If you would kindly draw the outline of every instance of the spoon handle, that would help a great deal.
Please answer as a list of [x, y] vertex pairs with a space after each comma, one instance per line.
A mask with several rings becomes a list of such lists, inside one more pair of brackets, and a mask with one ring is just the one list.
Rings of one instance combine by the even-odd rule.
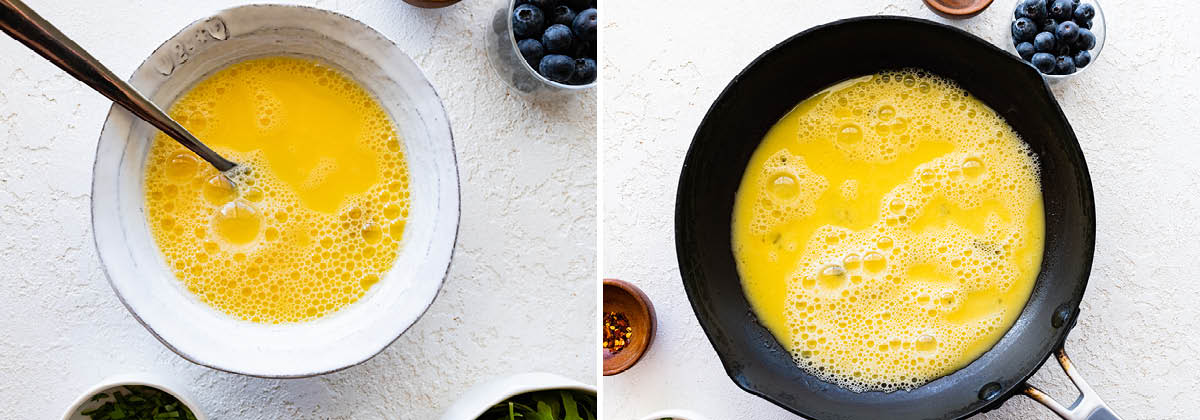
[[223, 172], [233, 168], [235, 164], [219, 155], [202, 143], [129, 84], [115, 76], [111, 71], [73, 41], [19, 0], [0, 0], [0, 29], [76, 78], [174, 139]]

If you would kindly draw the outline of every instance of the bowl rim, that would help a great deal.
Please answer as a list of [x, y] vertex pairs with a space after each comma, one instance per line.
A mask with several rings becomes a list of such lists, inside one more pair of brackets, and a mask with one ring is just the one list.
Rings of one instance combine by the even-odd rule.
[[694, 411], [685, 409], [663, 409], [651, 413], [641, 417], [641, 420], [661, 420], [665, 418], [669, 418], [683, 420], [708, 420], [708, 418]]
[[980, 13], [992, 4], [994, 0], [978, 0], [966, 7], [952, 7], [938, 0], [924, 0], [925, 4], [935, 11], [952, 18], [963, 18], [972, 16]]
[[451, 6], [460, 2], [462, 0], [403, 0], [408, 4], [418, 8], [431, 9], [445, 8]]
[[[398, 331], [378, 348], [361, 353], [361, 357], [348, 357], [346, 362], [339, 362], [339, 367], [294, 373], [279, 374], [260, 372], [247, 372], [224, 366], [224, 363], [212, 362], [180, 349], [165, 339], [139, 314], [122, 294], [110, 271], [100, 240], [97, 227], [100, 222], [97, 216], [99, 203], [95, 198], [98, 185], [96, 174], [101, 163], [100, 154], [113, 116], [125, 110], [114, 103], [106, 115], [97, 143], [92, 168], [90, 216], [92, 239], [105, 277], [117, 298], [138, 323], [169, 350], [191, 363], [220, 371], [253, 377], [279, 379], [312, 377], [340, 371], [362, 364], [385, 350], [424, 317], [444, 287], [457, 246], [461, 216], [461, 181], [452, 124], [446, 111], [444, 102], [432, 83], [412, 58], [392, 40], [370, 26], [352, 17], [330, 10], [304, 5], [278, 4], [248, 4], [221, 9], [197, 18], [166, 39], [143, 59], [126, 81], [132, 85], [139, 71], [152, 65], [151, 61], [173, 45], [172, 41], [197, 28], [212, 19], [232, 14], [265, 9], [302, 11], [330, 16], [356, 26], [363, 33], [372, 34], [412, 64], [424, 84], [432, 94], [442, 118], [446, 136], [453, 177], [452, 209], [453, 217], [448, 226], [450, 239], [445, 268], [441, 270], [432, 294], [410, 323]], [[336, 312], [325, 316], [334, 316]]]
[[166, 393], [177, 399], [181, 403], [190, 410], [197, 420], [207, 420], [207, 416], [189, 396], [179, 390], [178, 384], [173, 384], [159, 376], [148, 372], [137, 372], [113, 375], [105, 378], [88, 388], [68, 406], [62, 417], [63, 420], [71, 420], [84, 404], [88, 403], [93, 396], [101, 392], [117, 387], [130, 385], [151, 387]]

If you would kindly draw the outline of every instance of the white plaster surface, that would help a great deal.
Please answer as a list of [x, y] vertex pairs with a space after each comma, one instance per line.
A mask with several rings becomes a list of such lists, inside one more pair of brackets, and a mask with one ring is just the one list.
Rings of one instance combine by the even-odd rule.
[[[1095, 261], [1079, 324], [1067, 340], [1067, 350], [1087, 380], [1125, 419], [1192, 419], [1200, 409], [1200, 286], [1197, 250], [1200, 173], [1197, 111], [1200, 107], [1200, 30], [1192, 24], [1200, 6], [1184, 0], [1159, 1], [1103, 1], [1109, 29], [1106, 49], [1086, 73], [1053, 89], [1078, 136], [1093, 178], [1098, 221]], [[673, 231], [674, 196], [683, 157], [700, 119], [724, 86], [758, 54], [798, 31], [841, 18], [877, 14], [909, 15], [943, 21], [917, 0], [696, 2], [675, 0], [621, 2], [619, 7], [610, 7], [602, 25], [605, 53], [602, 58], [602, 275], [636, 282], [655, 302], [659, 321], [658, 337], [646, 357], [628, 372], [602, 380], [606, 419], [631, 420], [664, 408], [690, 408], [716, 420], [763, 420], [796, 418], [788, 412], [740, 390], [726, 376], [690, 307], [678, 273]], [[1016, 0], [998, 0], [980, 16], [952, 23], [999, 45], [1008, 42], [1008, 23]], [[999, 410], [979, 417], [989, 419], [1050, 419], [1055, 415], [1024, 397], [1015, 397]], [[1033, 383], [1069, 404], [1076, 394], [1053, 360], [1031, 379]]]
[[[0, 400], [0, 419], [55, 419], [78, 394], [108, 375], [147, 370], [178, 380], [212, 419], [432, 419], [470, 386], [500, 375], [537, 370], [558, 373], [588, 383], [595, 383], [595, 301], [596, 95], [592, 91], [561, 102], [533, 104], [507, 89], [488, 66], [482, 39], [491, 16], [492, 1], [471, 0], [440, 10], [416, 9], [398, 0], [304, 2], [348, 15], [376, 28], [414, 58], [443, 98], [454, 129], [462, 188], [462, 216], [455, 257], [440, 295], [423, 318], [375, 359], [343, 371], [309, 379], [271, 380], [243, 377], [193, 365], [166, 349], [135, 321], [113, 294], [99, 264], [90, 233], [90, 175], [96, 141], [110, 103], [9, 38], [0, 36]], [[26, 0], [36, 10], [120, 75], [127, 75], [163, 41], [194, 20], [242, 3], [228, 0], [193, 1], [113, 0], [81, 1]]]

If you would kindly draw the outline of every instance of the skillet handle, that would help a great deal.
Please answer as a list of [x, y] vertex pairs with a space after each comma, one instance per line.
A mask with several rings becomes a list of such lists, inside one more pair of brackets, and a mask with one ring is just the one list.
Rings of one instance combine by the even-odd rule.
[[1074, 384], [1081, 394], [1069, 407], [1065, 407], [1043, 392], [1028, 383], [1024, 384], [1023, 393], [1034, 400], [1050, 409], [1065, 420], [1123, 420], [1105, 404], [1077, 371], [1065, 352], [1064, 347], [1060, 344], [1055, 353], [1056, 358], [1064, 371]]

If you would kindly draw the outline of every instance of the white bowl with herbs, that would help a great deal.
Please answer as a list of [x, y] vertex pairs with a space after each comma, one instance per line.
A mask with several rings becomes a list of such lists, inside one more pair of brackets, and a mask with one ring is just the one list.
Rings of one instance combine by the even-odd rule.
[[197, 404], [184, 393], [179, 386], [164, 378], [148, 373], [138, 373], [113, 376], [105, 379], [81, 394], [79, 398], [70, 405], [62, 417], [63, 420], [135, 420], [148, 419], [207, 420], [207, 416], [199, 410]]
[[597, 410], [596, 387], [558, 375], [539, 372], [532, 372], [501, 377], [475, 386], [466, 392], [442, 414], [441, 420], [506, 420], [529, 419], [558, 420], [594, 420], [598, 418]]

